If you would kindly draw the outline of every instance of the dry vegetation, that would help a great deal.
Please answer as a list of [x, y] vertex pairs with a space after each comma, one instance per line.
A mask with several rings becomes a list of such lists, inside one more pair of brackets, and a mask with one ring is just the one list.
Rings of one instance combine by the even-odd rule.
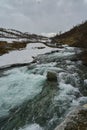
[[8, 43], [5, 41], [0, 41], [0, 55], [2, 55], [9, 52], [10, 51], [16, 50], [20, 50], [25, 48], [27, 44], [27, 42], [15, 42], [11, 44], [12, 43]]
[[82, 48], [86, 47], [87, 49], [87, 21], [83, 23], [74, 27], [69, 31], [59, 35], [56, 35], [56, 36], [52, 38], [52, 42], [60, 43], [63, 44], [67, 44], [71, 46], [84, 47]]
[[85, 22], [81, 24], [74, 27], [69, 31], [59, 35], [56, 35], [56, 36], [52, 38], [52, 42], [54, 43], [61, 44], [68, 44], [69, 46], [80, 47], [84, 49], [84, 52], [80, 55], [80, 59], [82, 60], [85, 65], [87, 65], [87, 21], [85, 21]]

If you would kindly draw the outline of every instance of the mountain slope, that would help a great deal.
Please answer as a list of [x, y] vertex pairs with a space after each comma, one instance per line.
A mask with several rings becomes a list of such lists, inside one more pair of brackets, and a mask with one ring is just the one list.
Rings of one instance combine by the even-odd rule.
[[22, 32], [19, 31], [14, 29], [10, 29], [0, 28], [0, 38], [11, 38], [16, 39], [23, 38], [32, 39], [36, 38], [34, 39], [38, 38], [36, 39], [43, 38], [47, 38], [40, 35], [32, 34], [25, 32], [26, 33]]
[[87, 21], [83, 23], [74, 27], [70, 30], [69, 31], [59, 35], [56, 35], [56, 36], [52, 38], [52, 42], [60, 43], [65, 44], [69, 44], [67, 45], [73, 46], [85, 48], [86, 47], [87, 49]]
[[19, 50], [25, 48], [28, 43], [34, 43], [38, 42], [45, 43], [49, 40], [46, 36], [37, 35], [35, 34], [25, 33], [12, 29], [10, 29], [0, 28], [0, 55], [2, 55], [6, 53], [10, 53], [8, 52], [15, 50]]

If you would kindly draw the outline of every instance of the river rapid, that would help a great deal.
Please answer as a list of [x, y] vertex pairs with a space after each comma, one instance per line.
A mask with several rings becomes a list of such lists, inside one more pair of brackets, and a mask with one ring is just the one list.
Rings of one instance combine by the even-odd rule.
[[[0, 70], [0, 130], [54, 130], [55, 127], [62, 122], [68, 113], [76, 107], [82, 104], [87, 103], [87, 66], [82, 65], [82, 61], [78, 60], [78, 54], [82, 52], [79, 48], [64, 46], [60, 47], [62, 48], [57, 48], [56, 50], [49, 52], [45, 54], [40, 54], [36, 57], [35, 58], [35, 62], [32, 63], [28, 65], [20, 67], [12, 67], [1, 69]], [[57, 76], [57, 82], [49, 81], [47, 79], [47, 72], [50, 71], [56, 72]]]

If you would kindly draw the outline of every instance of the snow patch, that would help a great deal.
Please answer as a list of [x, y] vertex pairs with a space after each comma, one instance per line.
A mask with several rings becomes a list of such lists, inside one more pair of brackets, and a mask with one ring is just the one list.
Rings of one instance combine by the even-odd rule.
[[[29, 63], [33, 61], [33, 57], [35, 57], [40, 54], [44, 54], [50, 52], [54, 50], [58, 50], [55, 48], [47, 47], [47, 46], [41, 43], [29, 43], [26, 48], [25, 50], [16, 51], [12, 51], [7, 54], [0, 56], [0, 68], [2, 66], [14, 64], [19, 63]], [[38, 49], [38, 47], [43, 47], [43, 49]]]
[[49, 37], [53, 37], [57, 35], [57, 33], [41, 33], [41, 35], [51, 38]]
[[8, 43], [13, 43], [15, 41], [19, 42], [26, 41], [28, 40], [25, 38], [18, 38], [20, 39], [14, 38], [0, 38], [0, 41], [6, 41]]

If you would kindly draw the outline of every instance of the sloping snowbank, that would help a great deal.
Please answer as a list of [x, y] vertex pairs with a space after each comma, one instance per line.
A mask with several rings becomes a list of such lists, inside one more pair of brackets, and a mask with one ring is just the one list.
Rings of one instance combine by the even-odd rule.
[[[20, 63], [28, 63], [33, 61], [33, 57], [34, 57], [40, 54], [44, 54], [50, 52], [54, 50], [57, 50], [57, 48], [54, 48], [48, 47], [45, 45], [41, 43], [31, 43], [27, 45], [26, 49], [18, 51], [14, 51], [10, 52], [9, 53], [2, 56], [0, 56], [0, 67], [13, 64]], [[41, 46], [41, 50], [40, 48]]]

